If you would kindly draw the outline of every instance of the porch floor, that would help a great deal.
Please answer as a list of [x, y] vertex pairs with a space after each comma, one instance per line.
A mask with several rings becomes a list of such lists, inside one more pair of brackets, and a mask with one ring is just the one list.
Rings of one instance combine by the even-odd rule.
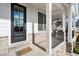
[[8, 56], [18, 56], [16, 55], [16, 51], [18, 51], [20, 49], [24, 48], [25, 46], [25, 48], [28, 47], [32, 48], [32, 51], [29, 52], [21, 56], [44, 56], [48, 54], [46, 52], [42, 50], [38, 47], [33, 44], [30, 44], [26, 46], [24, 44], [22, 47], [12, 48], [8, 49], [10, 50]]
[[37, 44], [46, 49], [47, 47], [47, 41], [45, 40], [39, 43], [37, 43]]

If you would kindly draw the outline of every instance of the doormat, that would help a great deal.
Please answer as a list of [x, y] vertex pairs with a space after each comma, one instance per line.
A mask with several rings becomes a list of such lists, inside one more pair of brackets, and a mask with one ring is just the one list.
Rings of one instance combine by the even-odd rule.
[[21, 55], [29, 53], [29, 52], [33, 50], [29, 47], [26, 48], [24, 48], [16, 52], [16, 55], [21, 56]]

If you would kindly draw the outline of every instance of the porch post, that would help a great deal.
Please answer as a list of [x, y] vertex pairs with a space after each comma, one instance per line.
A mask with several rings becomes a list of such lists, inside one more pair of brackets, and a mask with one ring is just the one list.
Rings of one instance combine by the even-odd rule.
[[68, 13], [68, 43], [66, 44], [69, 44], [70, 52], [73, 53], [73, 49], [72, 40], [72, 4], [69, 4]]
[[69, 4], [68, 13], [68, 42], [71, 43], [72, 39], [72, 6], [73, 5]]
[[63, 27], [64, 37], [64, 42], [63, 40], [64, 44], [63, 49], [64, 47], [63, 53], [66, 54], [66, 13], [65, 15], [66, 11], [64, 10], [62, 14], [62, 20], [63, 24], [62, 22], [63, 26], [62, 29]]
[[50, 3], [48, 4], [47, 2], [46, 7], [46, 33], [47, 45], [47, 51], [49, 54], [50, 56], [52, 52], [52, 43], [51, 45], [52, 39], [51, 41], [52, 37], [51, 32], [52, 28], [51, 24], [52, 26], [52, 4]]
[[65, 11], [63, 11], [62, 16], [63, 25], [62, 29], [63, 27], [64, 37], [64, 42], [66, 42], [66, 20]]

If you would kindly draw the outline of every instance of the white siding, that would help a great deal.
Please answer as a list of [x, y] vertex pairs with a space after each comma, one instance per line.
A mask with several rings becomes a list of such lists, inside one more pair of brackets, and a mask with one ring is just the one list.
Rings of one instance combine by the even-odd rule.
[[8, 36], [9, 28], [9, 20], [1, 19], [0, 20], [0, 36]]
[[9, 36], [9, 32], [10, 24], [9, 11], [9, 4], [0, 3], [0, 36]]

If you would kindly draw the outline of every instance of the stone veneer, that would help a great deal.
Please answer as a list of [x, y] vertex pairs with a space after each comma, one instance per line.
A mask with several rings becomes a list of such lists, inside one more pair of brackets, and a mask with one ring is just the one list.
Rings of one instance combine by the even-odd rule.
[[72, 49], [72, 44], [68, 42], [66, 42], [66, 51], [70, 53], [71, 53]]
[[[46, 40], [46, 33], [34, 33], [35, 39], [34, 37], [35, 43], [39, 43], [45, 40]], [[28, 34], [28, 38], [30, 43], [32, 43], [33, 37], [32, 39], [32, 34]]]
[[55, 56], [65, 56], [66, 54], [66, 43], [64, 42], [60, 43], [59, 45], [52, 49], [52, 55]]

